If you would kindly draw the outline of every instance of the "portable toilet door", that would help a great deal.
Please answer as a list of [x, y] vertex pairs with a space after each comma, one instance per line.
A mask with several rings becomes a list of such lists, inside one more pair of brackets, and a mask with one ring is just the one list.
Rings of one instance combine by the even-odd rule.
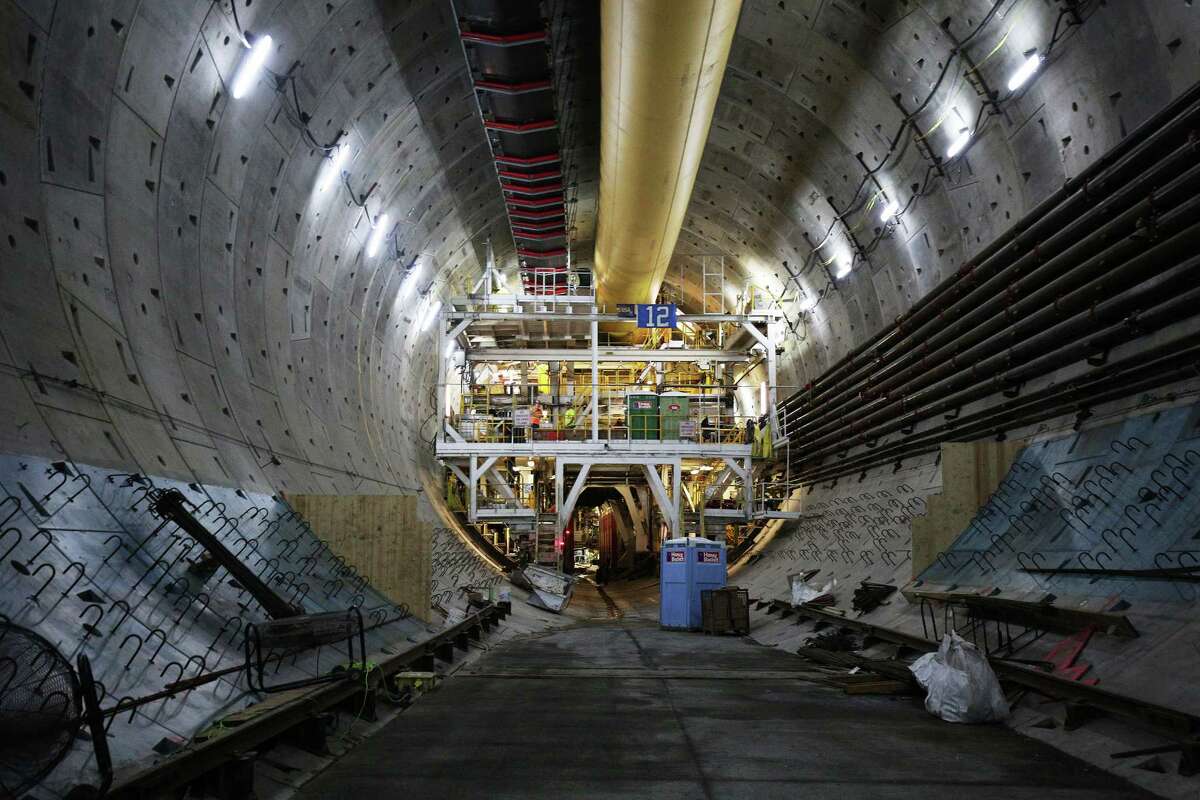
[[659, 396], [653, 392], [641, 391], [630, 391], [627, 395], [627, 424], [629, 431], [629, 438], [636, 440], [659, 440]]
[[659, 411], [661, 419], [662, 439], [667, 440], [678, 440], [680, 436], [680, 423], [688, 419], [690, 402], [692, 396], [683, 392], [665, 392], [660, 395], [659, 402]]
[[690, 629], [691, 584], [692, 564], [686, 539], [675, 539], [665, 542], [660, 553], [660, 626], [667, 629], [686, 630]]

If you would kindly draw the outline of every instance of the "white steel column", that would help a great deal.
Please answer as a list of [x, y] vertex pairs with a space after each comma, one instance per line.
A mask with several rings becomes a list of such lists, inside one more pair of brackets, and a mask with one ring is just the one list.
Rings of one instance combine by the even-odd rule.
[[498, 457], [490, 457], [485, 459], [480, 466], [478, 456], [470, 456], [469, 519], [473, 523], [477, 520], [478, 502], [478, 484], [480, 480], [498, 461]]
[[730, 472], [737, 476], [743, 485], [743, 513], [748, 520], [753, 512], [752, 501], [752, 464], [751, 459], [747, 458], [739, 465], [736, 459], [725, 457], [723, 461]]
[[512, 501], [516, 501], [516, 494], [514, 490], [500, 473], [498, 467], [494, 466], [485, 473], [484, 478], [502, 494], [506, 500]]
[[778, 389], [777, 384], [777, 356], [774, 344], [778, 339], [777, 334], [778, 322], [767, 322], [767, 337], [768, 397], [769, 418], [771, 427], [772, 442], [778, 442], [781, 437], [778, 417], [777, 402]]
[[557, 533], [561, 534], [566, 528], [581, 493], [585, 486], [590, 469], [590, 464], [581, 464], [577, 477], [566, 498], [558, 508], [557, 517]]
[[599, 440], [599, 410], [600, 406], [598, 394], [599, 390], [598, 379], [598, 322], [594, 320], [590, 324], [591, 348], [591, 366], [592, 398], [591, 420], [592, 430], [591, 438], [594, 442]]
[[436, 413], [435, 443], [444, 440], [445, 436], [446, 412], [446, 385], [445, 321], [439, 319], [437, 327], [437, 347], [436, 356], [438, 365], [435, 391]]
[[[663, 515], [666, 519], [672, 538], [678, 538], [680, 531], [680, 513], [678, 492], [674, 498], [668, 497], [666, 488], [656, 470], [656, 464], [643, 464], [643, 469], [646, 479]], [[675, 467], [677, 476], [679, 468], [678, 464], [671, 464]], [[672, 483], [677, 486], [677, 477]]]
[[445, 312], [440, 312], [440, 318], [438, 324], [438, 340], [437, 345], [438, 373], [436, 391], [436, 400], [437, 418], [436, 441], [445, 439], [447, 414], [446, 403], [446, 368], [448, 357], [445, 351], [448, 341], [454, 341], [470, 324], [470, 320], [462, 320], [455, 324], [447, 335], [445, 324]]
[[767, 407], [765, 411], [769, 417], [772, 441], [776, 441], [780, 438], [777, 408], [777, 361], [774, 347], [776, 323], [767, 322], [768, 333], [765, 337], [752, 323], [743, 323], [743, 326], [763, 348], [767, 366]]

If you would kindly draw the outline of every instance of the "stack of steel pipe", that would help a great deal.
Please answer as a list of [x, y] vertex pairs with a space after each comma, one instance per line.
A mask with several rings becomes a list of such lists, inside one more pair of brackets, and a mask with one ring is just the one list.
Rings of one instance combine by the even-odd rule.
[[[1081, 174], [1071, 180], [901, 316], [780, 405], [780, 419], [794, 471], [805, 481], [833, 478], [937, 448], [942, 441], [1002, 435], [1006, 430], [1073, 413], [1086, 417], [1091, 407], [1196, 375], [1198, 336], [1192, 321], [1200, 312], [1200, 95], [1200, 83]], [[1070, 370], [1070, 380], [1044, 385], [1058, 370]]]

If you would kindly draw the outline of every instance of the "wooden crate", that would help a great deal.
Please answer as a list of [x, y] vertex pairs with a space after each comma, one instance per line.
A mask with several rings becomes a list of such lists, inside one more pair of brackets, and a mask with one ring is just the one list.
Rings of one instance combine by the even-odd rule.
[[749, 634], [749, 609], [748, 590], [735, 587], [726, 587], [721, 589], [705, 590], [701, 592], [702, 629], [705, 633], [720, 634], [730, 633], [744, 635]]

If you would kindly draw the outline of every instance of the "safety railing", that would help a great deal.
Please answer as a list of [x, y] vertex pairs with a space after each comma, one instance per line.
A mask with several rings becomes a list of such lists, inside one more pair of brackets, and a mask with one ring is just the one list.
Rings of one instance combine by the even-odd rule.
[[466, 442], [521, 444], [545, 441], [592, 441], [593, 405], [598, 404], [598, 439], [609, 442], [638, 441], [674, 441], [710, 444], [753, 444], [758, 427], [766, 421], [757, 416], [739, 413], [725, 391], [706, 385], [684, 385], [677, 391], [635, 390], [627, 384], [600, 383], [594, 396], [589, 385], [572, 384], [561, 396], [550, 392], [545, 381], [533, 383], [512, 383], [501, 387], [479, 388], [462, 394], [457, 409], [451, 411], [447, 421], [455, 433]]

